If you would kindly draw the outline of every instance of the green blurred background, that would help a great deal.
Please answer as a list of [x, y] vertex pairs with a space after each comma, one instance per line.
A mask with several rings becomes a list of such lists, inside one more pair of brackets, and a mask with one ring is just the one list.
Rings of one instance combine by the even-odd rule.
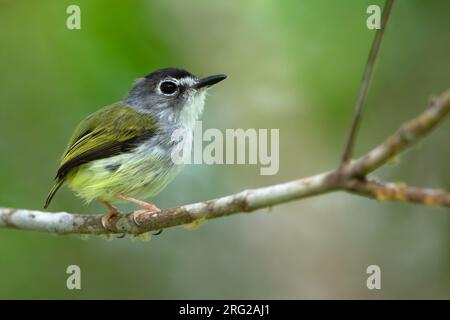
[[[267, 0], [239, 1], [91, 1], [0, 1], [0, 206], [41, 209], [66, 142], [76, 124], [89, 113], [124, 97], [134, 79], [161, 67], [180, 66], [200, 75], [224, 72], [230, 77], [211, 91], [204, 116], [203, 128], [280, 128], [280, 172], [273, 176], [260, 176], [258, 165], [191, 165], [153, 201], [160, 207], [172, 207], [312, 174], [335, 167], [340, 158], [361, 76], [374, 32], [365, 27], [367, 5], [384, 2], [355, 0], [337, 1], [271, 1]], [[450, 216], [448, 210], [406, 204], [384, 203], [340, 193], [289, 203], [248, 215], [238, 215], [204, 223], [193, 232], [180, 227], [168, 230], [146, 242], [126, 238], [109, 241], [101, 237], [62, 236], [0, 229], [0, 298], [313, 298], [450, 298]], [[424, 110], [429, 97], [446, 89], [450, 83], [450, 1], [409, 0], [395, 3], [369, 95], [356, 151], [359, 155], [381, 141], [401, 123]], [[377, 171], [374, 176], [393, 181], [404, 181], [414, 185], [450, 189], [449, 121], [416, 147], [401, 156], [400, 163]], [[102, 214], [106, 210], [96, 203], [86, 207], [64, 187], [52, 204], [50, 210]], [[66, 289], [66, 267], [72, 264], [80, 265], [82, 274], [82, 291]], [[382, 290], [366, 289], [366, 267], [372, 264], [380, 265], [382, 274]], [[81, 30], [67, 30], [66, 9], [71, 3], [81, 6]]]

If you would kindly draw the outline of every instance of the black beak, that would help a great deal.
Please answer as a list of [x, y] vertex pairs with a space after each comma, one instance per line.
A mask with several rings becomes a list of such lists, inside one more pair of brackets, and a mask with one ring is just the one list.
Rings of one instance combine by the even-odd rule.
[[219, 75], [215, 75], [207, 77], [201, 79], [193, 86], [195, 89], [199, 89], [204, 87], [208, 87], [213, 85], [227, 78], [227, 76], [223, 74], [217, 74]]

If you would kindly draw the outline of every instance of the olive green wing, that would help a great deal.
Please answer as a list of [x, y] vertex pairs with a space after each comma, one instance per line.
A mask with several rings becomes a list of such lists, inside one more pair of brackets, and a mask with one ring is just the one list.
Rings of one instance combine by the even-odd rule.
[[63, 183], [68, 173], [83, 164], [88, 163], [94, 160], [103, 159], [133, 150], [142, 141], [152, 137], [156, 131], [156, 127], [153, 118], [149, 115], [137, 112], [130, 107], [119, 102], [98, 111], [88, 117], [79, 124], [70, 140], [68, 147], [62, 158], [56, 177], [56, 182], [49, 194], [47, 198], [45, 208], [47, 207], [55, 193]]

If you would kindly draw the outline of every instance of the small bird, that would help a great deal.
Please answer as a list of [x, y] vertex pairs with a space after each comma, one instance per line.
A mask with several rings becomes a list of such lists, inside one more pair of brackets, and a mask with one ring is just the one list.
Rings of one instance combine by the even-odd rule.
[[[109, 213], [102, 222], [105, 226], [110, 217], [121, 213], [109, 202], [132, 202], [150, 211], [160, 211], [156, 206], [141, 199], [156, 195], [170, 183], [183, 166], [174, 162], [171, 155], [175, 148], [180, 148], [179, 143], [192, 143], [192, 136], [195, 123], [202, 114], [207, 90], [213, 85], [225, 79], [226, 75], [220, 74], [203, 78], [199, 78], [185, 70], [178, 68], [164, 68], [136, 80], [128, 96], [123, 100], [103, 108], [85, 118], [76, 128], [63, 155], [55, 178], [55, 182], [46, 199], [44, 208], [47, 208], [58, 189], [66, 182], [76, 195], [88, 203], [96, 199], [108, 207]], [[171, 139], [175, 130], [184, 130], [189, 137], [178, 142]]]

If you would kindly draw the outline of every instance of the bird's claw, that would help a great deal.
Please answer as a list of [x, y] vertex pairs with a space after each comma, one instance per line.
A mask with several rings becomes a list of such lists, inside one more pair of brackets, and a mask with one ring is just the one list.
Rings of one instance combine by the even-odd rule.
[[[152, 216], [157, 212], [161, 211], [161, 210], [152, 204], [148, 204], [150, 205], [147, 208], [146, 206], [146, 210], [138, 210], [132, 213], [132, 218], [135, 225], [139, 227], [143, 224], [137, 220], [139, 220], [139, 216], [143, 215], [143, 214]], [[161, 229], [152, 235], [158, 235], [162, 233], [163, 229]]]
[[[104, 229], [105, 229], [111, 232], [115, 232], [108, 226], [110, 225], [110, 221], [112, 218], [117, 216], [121, 216], [122, 214], [115, 212], [111, 212], [107, 214], [102, 216], [101, 219], [101, 223]], [[118, 237], [118, 238], [122, 238], [126, 235], [124, 233], [123, 235]]]
[[139, 216], [145, 213], [146, 212], [148, 211], [144, 210], [138, 210], [136, 211], [135, 211], [131, 214], [134, 224], [139, 227], [139, 226], [143, 225], [138, 221]]

